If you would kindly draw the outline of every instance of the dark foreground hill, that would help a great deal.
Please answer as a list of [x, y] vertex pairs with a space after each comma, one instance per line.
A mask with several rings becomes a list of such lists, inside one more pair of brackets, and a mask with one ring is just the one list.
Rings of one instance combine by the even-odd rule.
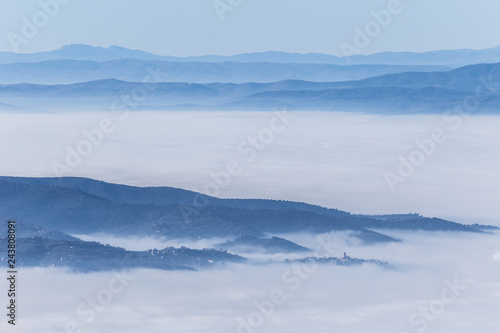
[[355, 55], [348, 57], [338, 57], [330, 54], [312, 53], [303, 54], [274, 51], [247, 53], [228, 56], [209, 55], [201, 56], [178, 57], [157, 55], [138, 50], [132, 50], [117, 46], [110, 46], [106, 48], [80, 44], [70, 44], [56, 50], [33, 53], [0, 52], [0, 63], [4, 64], [13, 63], [27, 63], [63, 59], [82, 60], [100, 62], [124, 59], [137, 59], [151, 61], [204, 62], [244, 62], [248, 63], [255, 62], [312, 64], [335, 64], [339, 65], [358, 64], [439, 65], [453, 67], [458, 67], [478, 63], [490, 63], [500, 61], [500, 47], [478, 50], [469, 49], [441, 50], [420, 53], [408, 52], [385, 52], [368, 55]]
[[[89, 234], [101, 232], [122, 236], [147, 236], [171, 238], [197, 238], [220, 237], [233, 239], [244, 236], [262, 237], [266, 234], [272, 235], [302, 232], [315, 234], [336, 231], [347, 232], [367, 243], [386, 242], [396, 241], [396, 239], [369, 229], [376, 228], [440, 231], [482, 232], [480, 228], [435, 218], [426, 218], [418, 215], [404, 216], [388, 220], [381, 219], [371, 216], [356, 216], [343, 211], [296, 202], [269, 200], [220, 199], [185, 190], [166, 187], [136, 187], [112, 184], [84, 178], [30, 178], [0, 177], [0, 216], [30, 223], [41, 227], [71, 234]], [[196, 203], [201, 197], [205, 204], [199, 207]]]
[[[54, 240], [60, 240], [79, 241], [79, 239], [63, 232], [47, 228], [42, 227], [29, 223], [22, 221], [15, 221], [16, 233], [16, 238], [32, 238], [37, 237], [42, 238], [46, 238]], [[0, 231], [0, 238], [7, 237], [8, 233], [7, 227], [2, 227]], [[3, 222], [9, 220], [0, 216], [0, 221]]]

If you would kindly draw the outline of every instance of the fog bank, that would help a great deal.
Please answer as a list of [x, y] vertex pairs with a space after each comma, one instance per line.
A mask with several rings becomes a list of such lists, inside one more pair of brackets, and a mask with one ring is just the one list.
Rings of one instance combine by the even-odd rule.
[[[280, 122], [270, 123], [277, 116], [271, 112], [134, 112], [122, 120], [118, 113], [52, 114], [0, 114], [0, 150], [3, 160], [0, 166], [0, 174], [18, 176], [55, 176], [54, 163], [65, 165], [69, 150], [77, 150], [79, 144], [88, 140], [83, 131], [90, 133], [100, 128], [102, 120], [108, 121], [106, 129], [112, 129], [91, 147], [91, 153], [82, 157], [77, 166], [71, 167], [63, 175], [89, 177], [107, 181], [140, 186], [171, 186], [204, 192], [205, 185], [215, 180], [209, 175], [225, 171], [228, 161], [237, 161], [242, 171], [226, 185], [219, 187], [218, 195], [222, 197], [267, 198], [303, 201], [358, 213], [401, 213], [416, 212], [426, 215], [453, 219], [459, 222], [499, 224], [500, 176], [498, 172], [500, 149], [499, 117], [463, 117], [457, 129], [458, 120], [446, 120], [442, 115], [422, 116], [377, 116], [345, 113], [307, 112], [292, 113], [285, 126]], [[391, 189], [384, 176], [388, 171], [399, 176], [400, 158], [408, 160], [419, 149], [416, 140], [422, 143], [431, 138], [435, 129], [441, 129], [446, 141], [436, 144], [430, 155], [425, 155], [423, 163]]]

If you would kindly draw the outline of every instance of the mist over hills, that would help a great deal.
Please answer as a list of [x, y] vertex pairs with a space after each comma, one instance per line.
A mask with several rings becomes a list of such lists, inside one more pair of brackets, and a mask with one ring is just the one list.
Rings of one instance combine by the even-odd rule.
[[[199, 193], [170, 187], [138, 187], [115, 184], [84, 178], [71, 177], [51, 178], [0, 177], [0, 214], [2, 221], [15, 220], [17, 251], [20, 259], [17, 265], [44, 267], [49, 266], [64, 267], [78, 271], [95, 271], [132, 268], [152, 268], [166, 270], [195, 270], [221, 266], [227, 263], [245, 263], [248, 259], [236, 254], [255, 253], [264, 255], [305, 253], [313, 250], [286, 239], [282, 235], [338, 233], [356, 243], [367, 245], [382, 244], [402, 241], [384, 234], [379, 230], [434, 231], [445, 231], [475, 233], [485, 233], [497, 229], [489, 226], [461, 224], [436, 218], [428, 218], [415, 214], [383, 215], [353, 215], [345, 211], [297, 202], [260, 199], [222, 199], [203, 195]], [[212, 243], [212, 247], [197, 250], [182, 246], [134, 251], [79, 239], [69, 234], [90, 235], [97, 233], [135, 239], [144, 237], [152, 239], [175, 240], [226, 239], [221, 243]], [[303, 260], [317, 260], [330, 264], [339, 263], [337, 258], [317, 258]], [[0, 244], [7, 244], [7, 229], [0, 233]], [[354, 263], [380, 263], [376, 261], [349, 258]], [[200, 197], [205, 204], [199, 207]]]
[[[221, 266], [228, 262], [243, 263], [246, 259], [240, 256], [228, 253], [222, 250], [209, 249], [197, 250], [183, 247], [179, 248], [169, 247], [161, 250], [153, 249], [142, 251], [128, 251], [122, 248], [105, 245], [95, 242], [89, 242], [78, 240], [57, 239], [36, 237], [17, 238], [16, 244], [17, 256], [17, 266], [26, 267], [64, 267], [84, 272], [138, 268], [152, 268], [166, 270], [194, 270]], [[7, 247], [7, 238], [0, 238], [0, 245]], [[6, 258], [1, 258], [0, 262], [5, 262]]]
[[[0, 53], [0, 95], [0, 110], [10, 112], [57, 112], [71, 110], [81, 111], [129, 109], [146, 110], [267, 110], [273, 109], [331, 111], [346, 111], [399, 114], [437, 113], [456, 108], [479, 92], [480, 106], [475, 112], [479, 114], [497, 114], [499, 107], [500, 47], [487, 50], [453, 50], [422, 53], [383, 53], [367, 56], [352, 56], [350, 65], [338, 62], [339, 58], [327, 55], [309, 54], [304, 55], [275, 52], [244, 54], [227, 57], [211, 56], [179, 58], [153, 55], [146, 52], [116, 47], [103, 48], [84, 45], [68, 45], [58, 50], [29, 54]], [[139, 93], [140, 100], [133, 99]]]
[[246, 252], [255, 252], [264, 251], [267, 253], [282, 253], [305, 252], [312, 252], [312, 250], [304, 247], [292, 242], [282, 238], [274, 236], [270, 238], [260, 238], [252, 236], [243, 236], [232, 241], [216, 244], [215, 246], [227, 249], [232, 250], [232, 249], [239, 250]]
[[[64, 110], [69, 108], [77, 110], [129, 109], [133, 107], [144, 110], [269, 110], [274, 108], [292, 110], [336, 110], [381, 113], [436, 113], [461, 106], [466, 99], [475, 98], [481, 103], [475, 113], [494, 114], [498, 113], [500, 104], [500, 63], [472, 65], [445, 72], [411, 72], [385, 75], [355, 81], [333, 82], [315, 82], [295, 80], [288, 80], [270, 83], [213, 83], [205, 84], [183, 83], [156, 83], [146, 91], [142, 82], [127, 82], [111, 79], [65, 85], [46, 85], [24, 84], [0, 85], [0, 100], [11, 107], [46, 110]], [[130, 96], [136, 89], [144, 89], [147, 95], [138, 103], [132, 105], [123, 102], [123, 96]]]
[[[45, 238], [55, 240], [60, 240], [79, 241], [79, 239], [63, 232], [47, 228], [42, 227], [32, 224], [21, 221], [16, 221], [16, 237], [21, 238], [32, 238], [36, 237], [41, 238]], [[0, 238], [8, 236], [8, 232], [7, 228], [3, 228], [0, 231]], [[4, 221], [9, 220], [0, 216], [0, 220]]]
[[[383, 53], [346, 59], [322, 54], [291, 54], [280, 52], [251, 53], [232, 56], [170, 57], [117, 47], [102, 48], [85, 45], [69, 45], [58, 50], [33, 54], [0, 53], [0, 110], [6, 112], [40, 112], [110, 110], [265, 110], [276, 109], [318, 111], [349, 111], [400, 114], [436, 113], [456, 108], [472, 97], [480, 103], [475, 114], [497, 114], [500, 108], [500, 47], [487, 50], [456, 50], [421, 53]], [[244, 262], [244, 258], [227, 253], [226, 249], [250, 249], [267, 253], [292, 253], [310, 250], [277, 235], [340, 233], [366, 245], [402, 241], [385, 234], [385, 230], [415, 230], [485, 233], [497, 228], [475, 224], [468, 225], [412, 214], [374, 216], [356, 215], [337, 209], [297, 202], [260, 199], [222, 199], [171, 187], [137, 187], [114, 184], [83, 178], [38, 178], [0, 177], [0, 216], [18, 221], [20, 247], [31, 266], [61, 265], [85, 270], [136, 267], [168, 269], [199, 269], [226, 262]], [[191, 250], [185, 247], [146, 251], [131, 251], [77, 239], [70, 234], [90, 235], [102, 233], [120, 237], [148, 237], [167, 239], [197, 239], [222, 238], [228, 240], [218, 244], [222, 249]], [[139, 90], [144, 92], [143, 98], [133, 106], [123, 101]], [[207, 202], [200, 208], [197, 199], [202, 198]], [[4, 233], [0, 233], [0, 242], [6, 242]]]

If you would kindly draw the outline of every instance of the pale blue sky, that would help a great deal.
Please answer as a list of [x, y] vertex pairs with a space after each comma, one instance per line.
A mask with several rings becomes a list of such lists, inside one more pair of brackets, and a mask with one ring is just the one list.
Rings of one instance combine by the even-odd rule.
[[[39, 0], [0, 0], [0, 51], [15, 51], [9, 39], [9, 32], [22, 37], [23, 16], [33, 23], [33, 16], [38, 14], [42, 27], [17, 47], [20, 52], [32, 52], [56, 49], [66, 44], [83, 43], [98, 46], [120, 45], [128, 48], [139, 49], [159, 54], [182, 56], [209, 54], [219, 54], [226, 55], [247, 52], [274, 50], [305, 53], [316, 52], [343, 55], [339, 46], [342, 41], [354, 46], [355, 26], [363, 28], [373, 19], [371, 12], [387, 8], [391, 0], [218, 0], [224, 3], [234, 3], [233, 10], [226, 12], [222, 22], [213, 6], [213, 0], [41, 0], [45, 2], [55, 1], [66, 2], [52, 18], [40, 13]], [[372, 38], [368, 45], [358, 49], [363, 55], [384, 51], [424, 51], [440, 49], [473, 48], [487, 48], [500, 45], [499, 22], [500, 0], [400, 0], [400, 13], [392, 15], [391, 22]]]

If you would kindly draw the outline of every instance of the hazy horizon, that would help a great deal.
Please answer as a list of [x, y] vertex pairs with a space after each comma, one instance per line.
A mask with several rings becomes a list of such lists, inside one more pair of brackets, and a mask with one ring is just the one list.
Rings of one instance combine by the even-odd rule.
[[[341, 43], [353, 45], [357, 34], [356, 26], [363, 31], [373, 21], [382, 21], [380, 31], [374, 29], [369, 42], [358, 44], [360, 54], [370, 54], [385, 51], [409, 51], [418, 52], [442, 49], [483, 49], [500, 45], [500, 37], [496, 34], [497, 20], [496, 14], [500, 8], [500, 2], [489, 0], [473, 3], [466, 0], [453, 1], [453, 5], [445, 1], [376, 0], [351, 2], [339, 2], [320, 0], [311, 3], [295, 0], [275, 0], [271, 2], [262, 0], [247, 1], [205, 0], [146, 1], [139, 5], [133, 1], [109, 1], [105, 3], [93, 0], [82, 2], [59, 0], [55, 2], [45, 1], [53, 6], [41, 6], [37, 0], [21, 2], [11, 0], [0, 3], [0, 19], [3, 23], [0, 29], [0, 51], [34, 52], [55, 49], [67, 44], [81, 43], [101, 46], [118, 45], [133, 49], [141, 49], [152, 53], [185, 56], [208, 54], [220, 54], [224, 55], [265, 51], [271, 49], [303, 53], [313, 52], [340, 55], [344, 54]], [[27, 42], [20, 43], [17, 48], [12, 46], [12, 34], [26, 38]], [[35, 29], [23, 31], [26, 21], [33, 22], [39, 22]], [[467, 12], [467, 24], [463, 24], [463, 14]], [[386, 18], [380, 11], [390, 12], [390, 16]], [[92, 17], [92, 25], [88, 24], [88, 17]], [[45, 9], [48, 15], [38, 14]], [[110, 12], [114, 12], [112, 21], [109, 16]], [[443, 21], [443, 12], [448, 13]], [[276, 17], [280, 18], [278, 26]]]
[[[0, 0], [0, 177], [80, 177], [137, 187], [162, 186], [188, 190], [219, 198], [270, 199], [280, 202], [217, 200], [174, 190], [139, 190], [82, 180], [3, 180], [1, 191], [0, 261], [5, 275], [0, 281], [0, 305], [3, 309], [0, 331], [30, 333], [304, 333], [498, 333], [500, 329], [500, 209], [500, 49], [499, 0], [358, 0], [354, 1], [304, 0], [85, 0]], [[274, 51], [305, 55], [253, 55], [230, 58], [174, 59], [115, 49], [85, 51], [85, 47], [32, 56], [26, 54], [51, 51], [75, 44], [106, 48], [113, 46], [173, 57], [227, 56]], [[350, 212], [342, 212], [282, 201], [300, 202]], [[359, 215], [421, 214], [383, 217]]]
[[[251, 51], [236, 53], [221, 54], [217, 53], [203, 54], [192, 54], [180, 56], [175, 56], [183, 58], [186, 57], [211, 56], [230, 56], [255, 53], [278, 52], [306, 55], [315, 53], [320, 54], [336, 56], [341, 58], [350, 56], [340, 54], [317, 52], [293, 52], [284, 50], [272, 49], [266, 49], [268, 50]], [[145, 52], [160, 56], [174, 56], [173, 54], [159, 53], [154, 53], [146, 50], [140, 49], [129, 48], [123, 45], [117, 45], [113, 44], [105, 45], [98, 45], [82, 43], [69, 43], [50, 49], [27, 52], [14, 52], [21, 54], [30, 54], [42, 52], [48, 52], [58, 50], [65, 47], [73, 45], [85, 45], [93, 47], [100, 47], [106, 49], [112, 47], [118, 47], [132, 50]], [[466, 50], [476, 50], [474, 51], [494, 49], [500, 47], [500, 43], [492, 46], [481, 48], [472, 48], [460, 47], [444, 49], [441, 48], [418, 51], [406, 51], [402, 50], [398, 51], [388, 50], [384, 50], [371, 53], [366, 53], [361, 55], [372, 55], [382, 53], [403, 53], [407, 52], [412, 53], [423, 53], [441, 51]], [[0, 51], [1, 52], [12, 52], [8, 50]]]

